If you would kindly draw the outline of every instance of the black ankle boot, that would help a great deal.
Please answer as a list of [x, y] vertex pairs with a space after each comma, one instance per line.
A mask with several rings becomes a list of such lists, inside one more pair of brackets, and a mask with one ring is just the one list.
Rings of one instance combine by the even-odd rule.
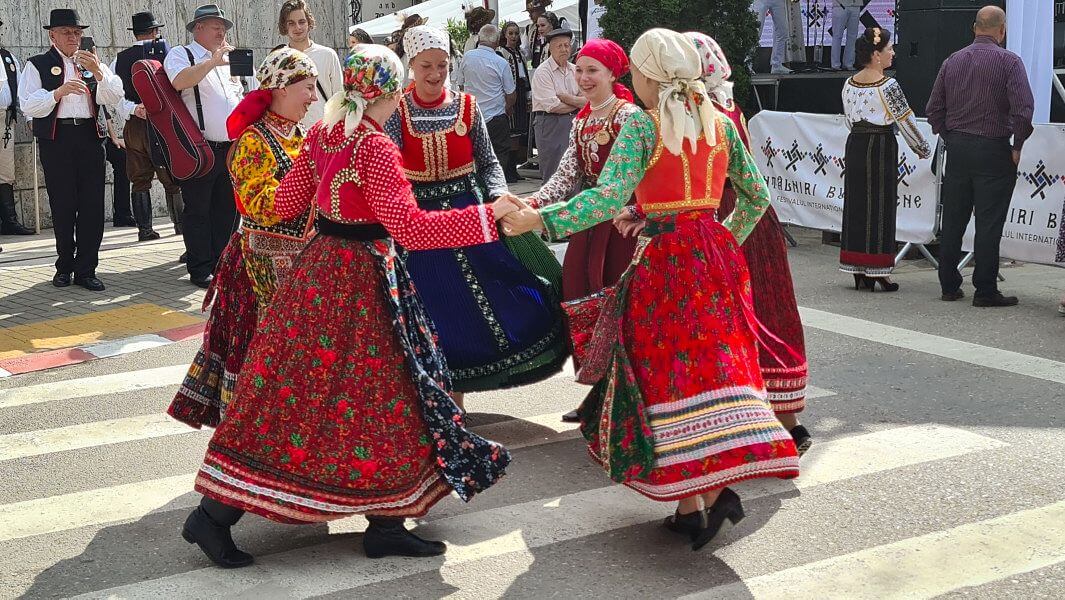
[[400, 518], [368, 517], [370, 524], [363, 537], [364, 550], [368, 558], [380, 558], [388, 556], [426, 557], [442, 555], [446, 552], [446, 545], [442, 542], [424, 540], [406, 529], [404, 525], [404, 520]]
[[687, 537], [691, 540], [705, 528], [706, 524], [706, 515], [704, 511], [699, 510], [692, 513], [682, 515], [679, 511], [669, 517], [667, 517], [663, 524], [669, 530]]
[[12, 184], [0, 184], [0, 234], [5, 235], [34, 235], [35, 231], [23, 225], [19, 222], [15, 207], [14, 190]]
[[693, 537], [692, 550], [699, 551], [717, 536], [730, 528], [745, 517], [739, 496], [729, 488], [724, 488], [712, 506], [704, 509], [705, 519], [705, 527]]
[[207, 557], [221, 568], [238, 568], [250, 565], [254, 562], [253, 557], [237, 548], [231, 536], [231, 526], [235, 524], [243, 514], [242, 510], [231, 507], [209, 498], [203, 497], [199, 506], [187, 518], [182, 531], [182, 537], [191, 544], [197, 544]]
[[152, 216], [151, 199], [150, 192], [134, 192], [132, 195], [132, 207], [138, 228], [138, 241], [147, 241], [160, 239], [160, 235], [154, 231], [152, 224], [153, 220]]

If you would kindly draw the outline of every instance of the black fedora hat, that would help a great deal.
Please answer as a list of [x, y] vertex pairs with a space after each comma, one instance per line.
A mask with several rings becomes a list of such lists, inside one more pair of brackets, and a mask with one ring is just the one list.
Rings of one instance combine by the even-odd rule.
[[553, 30], [546, 34], [545, 37], [546, 41], [549, 42], [555, 38], [564, 37], [568, 37], [569, 39], [573, 39], [574, 35], [571, 29], [567, 26], [563, 25], [562, 27]]
[[219, 19], [223, 21], [227, 30], [233, 27], [233, 22], [226, 18], [224, 11], [214, 4], [207, 4], [199, 7], [195, 10], [193, 18], [186, 26], [187, 31], [192, 32], [196, 23], [202, 21], [210, 19]]
[[64, 27], [77, 27], [86, 30], [89, 26], [82, 23], [76, 9], [70, 9], [62, 8], [51, 10], [50, 15], [49, 24], [42, 27], [47, 31], [53, 28]]
[[146, 11], [132, 14], [132, 27], [128, 29], [136, 34], [143, 33], [157, 28], [161, 28], [166, 25], [158, 22], [153, 13]]

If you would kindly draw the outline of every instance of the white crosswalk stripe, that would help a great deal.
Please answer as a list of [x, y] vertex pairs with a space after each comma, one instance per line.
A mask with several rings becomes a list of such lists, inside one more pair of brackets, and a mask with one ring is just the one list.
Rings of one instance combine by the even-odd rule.
[[[451, 544], [442, 565], [454, 565], [553, 544], [660, 519], [664, 512], [662, 504], [639, 496], [618, 485], [460, 515], [430, 522], [425, 528], [428, 535], [448, 540]], [[233, 596], [253, 591], [285, 594], [296, 599], [336, 592], [441, 568], [441, 562], [394, 559], [370, 562], [344, 548], [346, 541], [266, 557], [235, 575], [221, 575], [217, 569], [206, 569], [91, 594], [84, 598], [156, 598], [162, 595], [187, 598]], [[737, 487], [743, 497], [750, 500], [787, 491], [793, 487], [805, 489], [911, 465], [925, 463], [1003, 446], [999, 441], [953, 428], [931, 425], [899, 428], [849, 437], [816, 446], [809, 452], [803, 475], [795, 481], [756, 480]], [[890, 444], [895, 449], [889, 454], [876, 451]], [[464, 546], [463, 540], [481, 540]]]

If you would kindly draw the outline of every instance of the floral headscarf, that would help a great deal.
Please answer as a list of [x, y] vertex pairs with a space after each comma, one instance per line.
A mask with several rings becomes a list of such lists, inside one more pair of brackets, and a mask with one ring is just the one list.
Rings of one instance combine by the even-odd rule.
[[730, 80], [732, 71], [726, 56], [718, 43], [708, 35], [698, 32], [686, 32], [686, 36], [693, 41], [699, 53], [703, 72], [702, 79], [706, 87], [707, 93], [714, 102], [727, 109], [731, 109], [733, 102], [733, 84]]
[[237, 139], [247, 127], [262, 118], [271, 105], [274, 90], [279, 90], [309, 78], [318, 76], [317, 66], [308, 56], [297, 50], [284, 46], [269, 53], [256, 71], [256, 77], [260, 88], [247, 94], [235, 108], [227, 119], [227, 132], [231, 139]]
[[362, 45], [355, 48], [345, 60], [343, 71], [343, 90], [333, 95], [326, 104], [323, 122], [329, 129], [342, 120], [345, 124], [345, 135], [351, 136], [361, 121], [366, 107], [378, 99], [400, 93], [405, 73], [402, 62], [396, 54], [385, 46], [377, 45]]

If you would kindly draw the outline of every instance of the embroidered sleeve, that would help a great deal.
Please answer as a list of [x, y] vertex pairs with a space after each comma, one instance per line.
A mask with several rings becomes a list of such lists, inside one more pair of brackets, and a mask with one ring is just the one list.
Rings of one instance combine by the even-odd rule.
[[[503, 170], [493, 149], [485, 121], [480, 110], [474, 102], [473, 126], [471, 132], [476, 171], [487, 188], [489, 198], [494, 198], [506, 193], [508, 188]], [[462, 118], [461, 111], [458, 118]]]
[[728, 177], [737, 193], [736, 206], [732, 213], [723, 221], [723, 225], [731, 231], [741, 245], [750, 234], [770, 204], [770, 194], [752, 156], [748, 152], [732, 122], [726, 119], [726, 133], [729, 145], [729, 158]]
[[304, 140], [301, 151], [295, 160], [292, 167], [277, 187], [274, 197], [273, 210], [278, 220], [288, 221], [302, 214], [311, 204], [315, 197], [318, 181], [310, 151], [317, 143], [317, 138], [324, 134], [324, 127], [320, 121], [312, 127]]
[[274, 225], [282, 220], [275, 211], [275, 193], [279, 185], [275, 175], [277, 164], [267, 143], [258, 131], [245, 131], [237, 142], [229, 166], [235, 192], [239, 200], [238, 206], [242, 215], [249, 217], [257, 223], [268, 226]]
[[360, 146], [353, 159], [353, 166], [361, 181], [361, 190], [374, 216], [389, 232], [399, 244], [410, 250], [421, 250], [471, 246], [499, 240], [492, 206], [474, 205], [462, 209], [443, 211], [424, 211], [417, 206], [410, 184], [403, 175], [399, 150], [383, 135], [370, 135]]
[[569, 138], [569, 144], [560, 161], [558, 169], [542, 187], [532, 196], [528, 200], [531, 205], [537, 208], [557, 203], [566, 200], [574, 191], [578, 190], [582, 182], [577, 156], [576, 139], [577, 133], [581, 120], [574, 122]]
[[901, 134], [911, 149], [921, 157], [925, 158], [931, 154], [931, 147], [917, 128], [917, 124], [913, 112], [909, 106], [902, 89], [896, 80], [891, 79], [880, 88], [881, 96], [889, 116], [897, 125]]
[[656, 145], [656, 132], [653, 119], [641, 110], [631, 117], [622, 128], [598, 179], [599, 186], [584, 191], [563, 203], [557, 203], [540, 210], [545, 227], [545, 233], [552, 239], [563, 238], [612, 218], [629, 200], [645, 173]]

